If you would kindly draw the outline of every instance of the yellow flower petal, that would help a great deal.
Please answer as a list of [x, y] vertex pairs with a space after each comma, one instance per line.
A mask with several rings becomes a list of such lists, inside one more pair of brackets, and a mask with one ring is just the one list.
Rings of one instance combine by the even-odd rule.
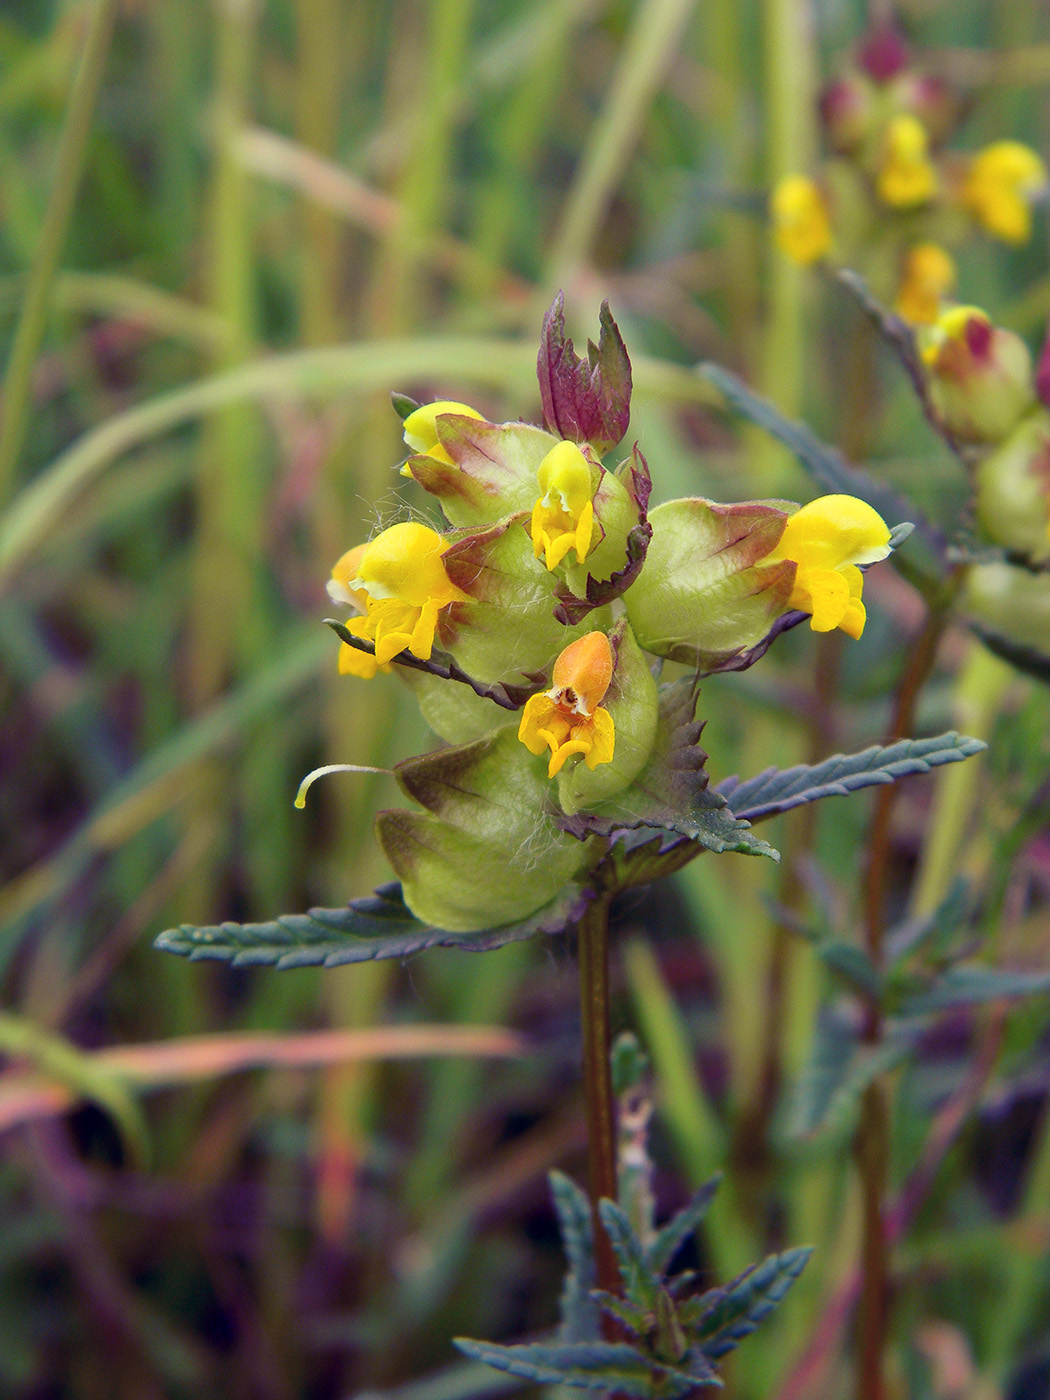
[[548, 778], [554, 778], [571, 756], [582, 755], [588, 769], [613, 760], [615, 739], [612, 715], [598, 704], [607, 691], [612, 676], [612, 651], [606, 634], [597, 631], [585, 635], [564, 649], [555, 663], [551, 691], [530, 697], [523, 710], [517, 737], [534, 755], [549, 750]]
[[537, 472], [540, 495], [533, 508], [531, 534], [536, 557], [544, 556], [547, 570], [554, 569], [574, 547], [581, 564], [590, 550], [594, 537], [593, 504], [596, 471], [575, 443], [561, 441], [544, 457]]
[[906, 258], [894, 308], [899, 316], [916, 325], [932, 325], [937, 321], [944, 297], [953, 290], [956, 280], [955, 262], [944, 249], [935, 243], [923, 243], [910, 248]]
[[404, 440], [414, 453], [428, 455], [446, 464], [452, 464], [452, 459], [438, 437], [436, 419], [443, 414], [455, 414], [484, 421], [483, 416], [470, 406], [452, 401], [437, 401], [417, 408], [404, 420], [403, 428]]
[[897, 208], [909, 208], [928, 202], [937, 192], [937, 174], [928, 157], [928, 133], [920, 121], [911, 114], [895, 116], [887, 125], [883, 139], [883, 153], [876, 180], [876, 188], [879, 198], [885, 203]]
[[1026, 242], [1031, 232], [1030, 198], [1047, 179], [1046, 167], [1038, 155], [1022, 143], [1001, 140], [984, 148], [974, 156], [961, 192], [962, 203], [982, 227], [1005, 242], [1018, 243]]
[[770, 204], [776, 244], [787, 256], [800, 265], [809, 265], [824, 257], [832, 247], [832, 232], [828, 208], [819, 187], [812, 179], [799, 175], [789, 175], [778, 181], [773, 191]]
[[829, 631], [841, 626], [850, 635], [859, 638], [866, 616], [860, 599], [864, 580], [859, 567], [885, 558], [890, 552], [890, 531], [874, 508], [854, 497], [833, 494], [813, 501], [788, 518], [778, 546], [761, 562], [770, 563], [786, 560], [796, 563], [795, 582], [788, 606], [810, 613], [812, 630]]

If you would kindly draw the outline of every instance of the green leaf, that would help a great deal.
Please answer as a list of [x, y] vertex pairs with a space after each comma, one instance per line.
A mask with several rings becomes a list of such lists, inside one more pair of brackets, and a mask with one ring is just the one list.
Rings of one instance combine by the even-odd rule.
[[430, 947], [453, 947], [467, 951], [487, 951], [537, 934], [559, 932], [572, 920], [580, 895], [579, 887], [570, 883], [554, 900], [524, 921], [478, 932], [454, 933], [416, 920], [403, 901], [399, 884], [386, 884], [372, 894], [336, 909], [316, 908], [304, 914], [282, 916], [270, 922], [243, 925], [230, 922], [204, 928], [186, 924], [160, 934], [154, 947], [196, 960], [224, 960], [237, 967], [266, 965], [284, 969], [309, 966], [332, 967], [348, 963], [403, 957]]
[[858, 1046], [855, 1028], [842, 1017], [829, 1017], [819, 1026], [812, 1058], [800, 1081], [796, 1097], [789, 1114], [787, 1134], [792, 1139], [810, 1138], [821, 1132], [844, 1129], [852, 1119], [855, 1108], [865, 1089], [876, 1079], [902, 1062], [912, 1050], [912, 1038], [901, 1035], [876, 1047]]
[[830, 941], [819, 944], [815, 950], [820, 960], [852, 990], [868, 997], [876, 997], [880, 989], [880, 978], [867, 953], [856, 945]]
[[733, 776], [719, 784], [716, 792], [727, 800], [736, 815], [751, 823], [832, 795], [844, 795], [867, 786], [883, 784], [948, 763], [962, 760], [984, 750], [987, 746], [981, 741], [949, 732], [932, 738], [902, 740], [890, 746], [873, 746], [853, 755], [836, 755], [815, 766], [801, 765], [785, 770], [771, 768], [743, 783]]
[[661, 1229], [646, 1252], [646, 1264], [659, 1278], [666, 1273], [678, 1251], [701, 1224], [706, 1215], [709, 1206], [722, 1181], [720, 1173], [704, 1184], [697, 1192], [689, 1203], [675, 1214]]
[[654, 1323], [653, 1313], [625, 1299], [601, 1290], [595, 1290], [593, 1296], [601, 1310], [613, 1317], [629, 1332], [641, 1337], [651, 1330]]
[[693, 1343], [708, 1360], [715, 1360], [732, 1350], [774, 1310], [802, 1271], [812, 1252], [809, 1247], [793, 1249], [771, 1256], [726, 1287], [696, 1300], [697, 1307], [706, 1303], [695, 1320], [688, 1317], [689, 1304], [683, 1304], [679, 1312], [680, 1320], [693, 1335]]
[[707, 755], [697, 743], [704, 723], [695, 721], [696, 689], [694, 678], [684, 678], [660, 689], [660, 714], [656, 741], [646, 767], [628, 788], [590, 814], [583, 813], [561, 820], [562, 827], [583, 840], [592, 833], [606, 836], [650, 827], [685, 838], [719, 854], [728, 851], [779, 858], [779, 852], [750, 832], [748, 821], [732, 811], [723, 795], [709, 788], [705, 767]]
[[599, 1312], [591, 1292], [596, 1286], [593, 1228], [590, 1202], [585, 1192], [563, 1173], [555, 1170], [548, 1175], [568, 1266], [563, 1284], [560, 1304], [561, 1322], [559, 1337], [564, 1342], [596, 1341], [600, 1334]]
[[853, 1017], [834, 1007], [822, 1011], [817, 1022], [808, 1058], [789, 1101], [785, 1133], [790, 1140], [804, 1139], [816, 1133], [826, 1120], [832, 1101], [841, 1088], [850, 1067], [857, 1045], [857, 1029]]
[[886, 962], [891, 968], [924, 948], [932, 947], [935, 953], [962, 925], [970, 914], [973, 901], [968, 881], [961, 877], [955, 881], [940, 905], [929, 915], [897, 926], [888, 933], [884, 943]]
[[615, 1392], [639, 1400], [674, 1400], [687, 1394], [698, 1382], [687, 1372], [655, 1362], [627, 1344], [602, 1342], [570, 1344], [563, 1343], [505, 1346], [457, 1338], [452, 1342], [460, 1351], [497, 1369], [541, 1383], [558, 1383], [584, 1389]]
[[948, 969], [927, 990], [905, 999], [897, 1009], [897, 1014], [904, 1016], [917, 1016], [946, 1009], [978, 1005], [1000, 999], [1011, 999], [1044, 994], [1050, 990], [1050, 972], [1011, 971], [979, 966], [961, 966]]
[[626, 1214], [619, 1205], [608, 1199], [598, 1201], [598, 1212], [618, 1262], [625, 1296], [630, 1304], [647, 1313], [655, 1313], [659, 1288], [659, 1277], [648, 1264], [641, 1244], [636, 1237]]
[[416, 409], [420, 407], [419, 403], [407, 395], [393, 390], [390, 395], [392, 406], [398, 417], [403, 421], [409, 417]]
[[979, 623], [970, 621], [971, 629], [988, 649], [1018, 670], [1044, 683], [1050, 683], [1050, 655], [1035, 648], [1015, 641]]
[[901, 520], [918, 521], [918, 529], [942, 557], [948, 544], [940, 531], [921, 515], [914, 504], [863, 472], [847, 464], [839, 452], [820, 441], [805, 425], [786, 418], [772, 403], [756, 394], [738, 377], [720, 365], [709, 362], [699, 365], [699, 372], [720, 391], [734, 410], [781, 442], [791, 451], [825, 491], [831, 494], [847, 494], [868, 502], [887, 522]]

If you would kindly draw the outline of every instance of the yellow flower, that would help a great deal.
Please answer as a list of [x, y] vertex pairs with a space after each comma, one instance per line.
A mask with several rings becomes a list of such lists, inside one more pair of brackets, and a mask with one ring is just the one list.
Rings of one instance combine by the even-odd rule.
[[854, 639], [861, 636], [867, 615], [861, 599], [863, 576], [858, 566], [879, 561], [890, 553], [890, 531], [873, 507], [848, 495], [831, 495], [816, 499], [789, 517], [777, 547], [761, 562], [770, 563], [784, 560], [796, 563], [796, 575], [788, 607], [810, 613], [812, 630], [829, 631], [839, 627]]
[[536, 756], [549, 748], [548, 778], [554, 778], [571, 755], [581, 754], [589, 770], [611, 761], [614, 754], [614, 725], [612, 717], [601, 705], [611, 681], [613, 665], [611, 646], [605, 633], [594, 630], [563, 649], [554, 665], [551, 690], [530, 697], [523, 710], [517, 738]]
[[1047, 179], [1046, 167], [1037, 154], [1027, 146], [1012, 140], [990, 144], [973, 157], [962, 191], [962, 202], [980, 225], [992, 234], [1007, 242], [1020, 243], [1027, 241], [1031, 232], [1030, 197]]
[[827, 205], [819, 188], [812, 179], [799, 175], [790, 175], [779, 180], [772, 193], [771, 206], [775, 239], [781, 251], [798, 264], [809, 265], [823, 258], [830, 250], [832, 243], [832, 233]]
[[424, 661], [430, 658], [440, 611], [467, 596], [450, 581], [441, 560], [446, 543], [437, 532], [417, 522], [406, 522], [388, 528], [369, 543], [351, 550], [336, 563], [328, 588], [333, 599], [348, 603], [363, 614], [348, 624], [350, 633], [375, 644], [375, 657], [343, 643], [339, 655], [339, 672], [370, 679], [405, 649]]
[[542, 459], [537, 474], [541, 495], [534, 505], [531, 522], [531, 535], [536, 558], [544, 554], [547, 570], [553, 570], [574, 547], [578, 562], [582, 563], [591, 548], [594, 531], [593, 499], [595, 487], [590, 463], [576, 444], [562, 440]]
[[955, 261], [939, 244], [924, 243], [913, 246], [907, 253], [895, 304], [896, 314], [915, 325], [933, 325], [940, 314], [942, 299], [953, 289], [956, 279]]
[[[437, 417], [444, 414], [455, 414], [483, 421], [483, 416], [468, 405], [452, 401], [438, 401], [418, 407], [406, 417], [403, 424], [404, 440], [414, 453], [428, 455], [445, 464], [452, 464], [452, 459], [439, 439], [436, 424]], [[412, 475], [407, 469], [403, 468], [402, 475]]]
[[876, 182], [878, 196], [886, 204], [899, 208], [909, 208], [928, 202], [937, 192], [937, 174], [928, 157], [928, 133], [920, 121], [912, 115], [901, 115], [892, 119], [888, 124], [883, 137], [883, 152]]

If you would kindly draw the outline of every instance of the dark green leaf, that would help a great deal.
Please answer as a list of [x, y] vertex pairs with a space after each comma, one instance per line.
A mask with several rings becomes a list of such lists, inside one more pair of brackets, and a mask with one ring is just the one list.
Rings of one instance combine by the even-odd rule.
[[698, 741], [703, 724], [695, 720], [696, 686], [691, 677], [660, 688], [660, 722], [652, 755], [639, 777], [622, 793], [600, 807], [595, 815], [581, 814], [562, 820], [564, 828], [583, 839], [592, 834], [606, 835], [651, 827], [694, 841], [706, 849], [719, 853], [729, 851], [780, 858], [777, 851], [752, 833], [747, 822], [731, 811], [723, 795], [710, 789], [705, 769], [706, 756]]
[[938, 530], [919, 513], [915, 505], [866, 474], [847, 464], [838, 451], [821, 442], [806, 425], [786, 418], [772, 403], [756, 394], [740, 379], [722, 366], [708, 362], [699, 366], [700, 373], [717, 388], [736, 411], [780, 441], [791, 451], [825, 491], [832, 494], [848, 494], [867, 502], [887, 521], [918, 521], [918, 528], [942, 556], [947, 543]]
[[648, 1265], [641, 1245], [636, 1237], [626, 1214], [619, 1205], [607, 1198], [598, 1202], [599, 1215], [618, 1261], [624, 1293], [629, 1303], [647, 1313], [655, 1312], [659, 1285], [659, 1277]]
[[1017, 642], [972, 620], [970, 626], [987, 648], [1021, 672], [1045, 683], [1050, 683], [1050, 655], [1037, 649]]
[[907, 998], [898, 1008], [898, 1015], [915, 1016], [951, 1008], [979, 1005], [1002, 998], [1010, 999], [1050, 993], [1050, 972], [1011, 971], [979, 966], [961, 966], [948, 969], [925, 991]]
[[959, 761], [984, 750], [987, 746], [981, 741], [951, 732], [927, 739], [905, 739], [889, 746], [874, 746], [853, 755], [836, 755], [815, 766], [801, 765], [785, 770], [770, 769], [743, 783], [734, 777], [722, 782], [715, 791], [726, 798], [737, 817], [753, 822], [828, 796], [841, 795], [872, 785], [883, 784], [951, 762]]
[[684, 1306], [680, 1313], [682, 1320], [693, 1333], [693, 1342], [709, 1360], [715, 1360], [732, 1350], [772, 1312], [800, 1274], [812, 1252], [811, 1248], [795, 1248], [770, 1257], [723, 1290], [719, 1290], [719, 1295], [692, 1325], [686, 1322]]
[[592, 1292], [596, 1285], [592, 1215], [589, 1198], [568, 1176], [558, 1171], [550, 1171], [548, 1179], [550, 1184], [568, 1266], [562, 1289], [560, 1339], [565, 1342], [579, 1342], [596, 1340], [600, 1334], [599, 1314]]
[[505, 1347], [456, 1337], [453, 1343], [460, 1351], [497, 1369], [541, 1383], [559, 1383], [590, 1390], [611, 1391], [640, 1400], [651, 1400], [657, 1396], [671, 1400], [686, 1395], [696, 1382], [685, 1372], [675, 1373], [675, 1369], [653, 1361], [625, 1343], [553, 1344], [536, 1343]]
[[394, 391], [390, 395], [393, 408], [398, 417], [403, 421], [409, 417], [420, 405], [408, 395]]
[[658, 1278], [666, 1273], [678, 1251], [701, 1224], [706, 1215], [709, 1206], [722, 1181], [720, 1173], [703, 1185], [688, 1204], [676, 1213], [659, 1232], [646, 1252], [646, 1263]]
[[270, 965], [282, 969], [310, 966], [332, 967], [348, 963], [404, 957], [430, 947], [453, 947], [466, 951], [487, 951], [537, 934], [559, 932], [571, 921], [581, 893], [575, 885], [567, 886], [552, 902], [526, 920], [492, 929], [467, 933], [450, 932], [418, 921], [403, 902], [399, 884], [386, 884], [370, 895], [336, 909], [314, 909], [305, 914], [282, 916], [270, 922], [243, 925], [230, 922], [206, 927], [183, 925], [159, 935], [154, 946], [196, 960], [224, 960], [236, 966]]

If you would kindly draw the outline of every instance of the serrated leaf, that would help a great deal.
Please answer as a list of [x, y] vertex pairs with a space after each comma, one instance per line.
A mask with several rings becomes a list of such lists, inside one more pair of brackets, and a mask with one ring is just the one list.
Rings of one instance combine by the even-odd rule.
[[558, 1335], [563, 1342], [596, 1341], [600, 1335], [600, 1320], [597, 1306], [591, 1292], [597, 1286], [591, 1205], [586, 1193], [564, 1173], [554, 1170], [548, 1176], [568, 1266], [563, 1284], [560, 1305], [561, 1324]]
[[903, 520], [917, 522], [917, 528], [942, 558], [947, 544], [940, 531], [921, 515], [914, 504], [860, 470], [847, 464], [839, 452], [820, 441], [804, 424], [788, 419], [772, 403], [753, 392], [741, 379], [720, 365], [708, 362], [699, 365], [699, 372], [722, 393], [734, 410], [784, 444], [828, 493], [852, 495], [868, 503], [888, 522]]
[[710, 1204], [722, 1181], [720, 1173], [703, 1185], [688, 1204], [676, 1213], [660, 1230], [646, 1253], [645, 1262], [657, 1277], [664, 1277], [678, 1251], [699, 1226], [705, 1217]]
[[744, 782], [732, 777], [719, 784], [716, 791], [726, 798], [735, 814], [751, 823], [829, 796], [844, 795], [868, 786], [883, 784], [951, 762], [956, 762], [982, 751], [988, 746], [981, 741], [949, 732], [932, 738], [902, 740], [890, 746], [873, 746], [853, 755], [835, 755], [816, 765], [798, 765], [787, 770], [769, 769]]
[[971, 621], [971, 629], [988, 649], [1018, 670], [1044, 683], [1050, 683], [1050, 655], [1034, 648], [1015, 641], [981, 624]]
[[694, 678], [686, 678], [661, 688], [657, 738], [645, 769], [626, 790], [597, 808], [595, 814], [580, 814], [560, 820], [562, 827], [582, 839], [594, 834], [606, 836], [648, 827], [688, 839], [718, 854], [728, 851], [779, 858], [778, 852], [751, 832], [748, 821], [732, 811], [721, 793], [709, 789], [705, 766], [707, 756], [697, 742], [704, 723], [695, 721], [696, 689]]
[[[692, 1326], [694, 1345], [710, 1360], [715, 1360], [732, 1350], [772, 1312], [799, 1276], [812, 1252], [811, 1248], [801, 1247], [771, 1256], [727, 1287]], [[684, 1308], [679, 1315], [685, 1323]]]
[[629, 1303], [647, 1313], [655, 1312], [660, 1279], [647, 1263], [641, 1244], [636, 1237], [626, 1214], [618, 1204], [608, 1199], [598, 1201], [598, 1212], [618, 1262], [625, 1296]]
[[203, 927], [184, 925], [160, 934], [154, 947], [196, 960], [223, 960], [235, 966], [272, 966], [282, 969], [310, 966], [332, 967], [350, 963], [404, 957], [430, 947], [452, 947], [467, 951], [487, 951], [537, 934], [559, 932], [572, 920], [581, 895], [578, 886], [569, 885], [549, 904], [525, 920], [492, 929], [462, 934], [431, 926], [415, 918], [404, 903], [398, 883], [380, 886], [375, 893], [335, 909], [315, 908], [304, 914], [284, 915], [270, 922], [243, 925], [231, 922]]
[[661, 1365], [625, 1343], [553, 1344], [536, 1343], [507, 1347], [455, 1337], [453, 1344], [463, 1353], [497, 1369], [541, 1383], [559, 1383], [582, 1389], [616, 1392], [636, 1400], [651, 1400], [657, 1396], [671, 1400], [685, 1395], [697, 1382], [684, 1372], [675, 1375], [675, 1368]]
[[1050, 972], [1011, 971], [979, 966], [950, 967], [926, 991], [906, 998], [897, 1009], [897, 1014], [907, 1017], [953, 1008], [979, 1005], [999, 999], [1012, 999], [1044, 994], [1050, 990]]

